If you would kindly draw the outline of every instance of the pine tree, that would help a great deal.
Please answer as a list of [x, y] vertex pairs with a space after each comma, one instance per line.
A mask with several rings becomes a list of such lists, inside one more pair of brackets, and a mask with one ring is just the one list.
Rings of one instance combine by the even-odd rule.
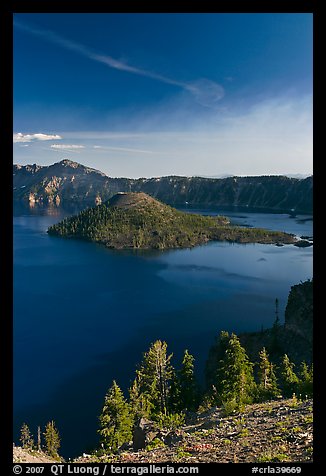
[[133, 419], [130, 407], [126, 401], [120, 388], [114, 380], [112, 385], [109, 389], [106, 395], [103, 409], [99, 419], [100, 423], [100, 427], [98, 431], [100, 435], [101, 442], [106, 450], [116, 452], [122, 444], [130, 441], [132, 437], [132, 429]]
[[133, 415], [135, 422], [141, 418], [149, 418], [151, 411], [152, 406], [149, 400], [144, 393], [141, 393], [140, 389], [140, 385], [138, 377], [136, 377], [133, 382], [129, 390], [129, 399], [131, 411]]
[[204, 398], [208, 402], [212, 405], [221, 403], [216, 390], [220, 385], [220, 374], [221, 368], [230, 337], [229, 333], [226, 331], [221, 331], [219, 336], [216, 340], [215, 344], [210, 348], [208, 359], [206, 363], [205, 373], [206, 387], [208, 391]]
[[21, 428], [20, 433], [20, 441], [21, 443], [23, 448], [26, 449], [30, 450], [33, 449], [34, 445], [34, 440], [32, 436], [29, 428], [27, 424], [25, 423], [24, 423]]
[[273, 368], [273, 364], [269, 360], [268, 355], [264, 347], [259, 354], [260, 360], [258, 370], [258, 400], [263, 401], [273, 399], [280, 395], [280, 391], [278, 387], [277, 382], [276, 376]]
[[295, 365], [290, 360], [286, 353], [284, 355], [281, 363], [280, 370], [280, 384], [283, 396], [284, 397], [291, 397], [293, 394], [298, 392], [299, 379], [298, 378], [294, 371]]
[[42, 427], [38, 426], [37, 435], [37, 447], [38, 451], [41, 451], [41, 428]]
[[274, 365], [272, 362], [270, 365], [270, 398], [272, 399], [281, 396], [281, 392], [279, 386], [278, 387], [278, 382], [276, 374], [274, 370]]
[[300, 379], [299, 384], [299, 392], [303, 397], [307, 396], [308, 397], [312, 397], [313, 395], [313, 364], [309, 367], [306, 362], [302, 362], [301, 365], [299, 375]]
[[55, 426], [55, 423], [56, 422], [52, 421], [47, 423], [44, 434], [46, 451], [51, 457], [56, 458], [58, 457], [58, 451], [60, 447], [60, 438], [59, 433]]
[[176, 384], [178, 391], [178, 401], [177, 410], [180, 411], [184, 410], [195, 411], [198, 404], [198, 400], [199, 392], [194, 373], [194, 358], [186, 349], [183, 357], [181, 369], [177, 372], [176, 379]]
[[275, 300], [275, 320], [273, 326], [273, 327], [278, 329], [280, 327], [279, 310], [279, 301], [277, 297]]
[[280, 338], [280, 334], [281, 328], [279, 316], [279, 301], [276, 297], [275, 302], [275, 318], [271, 331], [271, 341], [269, 346], [269, 350], [271, 355], [276, 356], [280, 354], [281, 353]]
[[240, 406], [245, 403], [251, 403], [252, 401], [255, 388], [255, 384], [253, 374], [253, 365], [249, 360], [244, 348], [241, 345], [238, 337], [234, 334], [232, 334], [229, 340], [225, 355], [219, 371], [219, 386], [217, 389], [220, 395], [220, 400], [225, 403], [234, 400], [238, 406]]
[[151, 346], [148, 352], [145, 353], [140, 368], [136, 372], [139, 385], [139, 391], [150, 405], [150, 417], [156, 419], [154, 418], [159, 414], [167, 415], [169, 409], [168, 404], [170, 390], [171, 380], [173, 373], [173, 368], [170, 363], [173, 354], [167, 355], [167, 343], [157, 340]]

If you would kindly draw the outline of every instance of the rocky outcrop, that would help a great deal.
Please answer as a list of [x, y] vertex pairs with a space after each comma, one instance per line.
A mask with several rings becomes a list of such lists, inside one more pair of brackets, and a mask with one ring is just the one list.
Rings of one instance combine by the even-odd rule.
[[99, 171], [64, 158], [61, 162], [48, 166], [29, 165], [23, 166], [14, 164], [13, 171], [14, 199], [27, 201], [30, 193], [34, 195], [36, 203], [48, 203], [48, 198], [58, 195], [61, 203], [68, 203], [75, 202], [93, 204], [106, 201], [119, 192], [144, 192], [168, 204], [176, 206], [235, 207], [294, 213], [312, 213], [313, 178], [300, 179], [281, 176], [235, 177], [216, 179], [197, 177], [187, 177], [169, 176], [165, 177], [132, 179], [124, 178], [112, 178]]
[[313, 334], [313, 281], [307, 280], [309, 281], [292, 286], [285, 311], [285, 330], [300, 337], [306, 341], [308, 345], [312, 346]]
[[108, 198], [110, 194], [108, 191], [108, 177], [99, 171], [90, 168], [69, 160], [65, 159], [60, 162], [47, 167], [34, 165], [29, 165], [25, 166], [15, 165], [13, 169], [14, 200], [25, 201], [31, 202], [30, 197], [33, 196], [33, 203], [56, 205], [58, 206], [62, 202], [84, 202], [94, 204], [100, 203], [102, 195]]
[[313, 333], [313, 280], [307, 280], [307, 281], [291, 287], [285, 312], [285, 321], [284, 325], [278, 325], [264, 331], [253, 333], [246, 333], [239, 336], [242, 343], [245, 347], [251, 359], [258, 361], [258, 353], [264, 345], [269, 353], [272, 360], [278, 362], [282, 356], [286, 353], [294, 363], [299, 364], [303, 361], [311, 363], [313, 357], [312, 353]]
[[135, 450], [144, 449], [153, 439], [157, 437], [158, 433], [158, 429], [155, 424], [151, 421], [144, 418], [140, 418], [140, 419], [135, 425], [133, 431], [133, 449]]
[[[298, 365], [303, 361], [311, 364], [313, 357], [312, 351], [313, 327], [313, 281], [307, 281], [291, 287], [285, 313], [285, 325], [275, 323], [272, 328], [263, 330], [256, 332], [248, 332], [239, 335], [240, 342], [246, 350], [250, 360], [253, 362], [259, 362], [259, 352], [265, 347], [269, 355], [271, 361], [275, 364], [279, 364], [284, 354], [287, 354], [291, 360]], [[210, 348], [205, 371], [206, 385], [210, 389], [215, 380], [216, 367], [217, 363], [223, 356], [224, 351], [218, 336], [214, 345]]]

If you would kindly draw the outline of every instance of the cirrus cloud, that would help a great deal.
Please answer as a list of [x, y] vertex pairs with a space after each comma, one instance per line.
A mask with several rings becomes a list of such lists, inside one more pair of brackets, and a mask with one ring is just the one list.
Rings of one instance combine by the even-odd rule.
[[86, 147], [82, 145], [77, 145], [73, 144], [69, 145], [70, 144], [52, 144], [50, 147], [53, 149], [66, 150], [80, 149], [84, 149]]
[[25, 134], [18, 132], [20, 133], [14, 133], [13, 136], [13, 142], [15, 143], [19, 143], [37, 141], [59, 140], [63, 138], [59, 135], [55, 134], [53, 135], [49, 134], [37, 133], [29, 134]]
[[151, 70], [144, 69], [140, 67], [128, 64], [124, 61], [119, 60], [109, 55], [100, 54], [96, 52], [84, 45], [63, 37], [52, 31], [38, 28], [24, 23], [20, 21], [14, 20], [14, 26], [28, 33], [41, 37], [50, 42], [88, 58], [89, 59], [104, 64], [113, 69], [145, 77], [180, 88], [189, 93], [194, 97], [195, 101], [203, 106], [213, 108], [224, 96], [224, 88], [219, 84], [214, 81], [204, 78], [189, 82], [171, 78]]

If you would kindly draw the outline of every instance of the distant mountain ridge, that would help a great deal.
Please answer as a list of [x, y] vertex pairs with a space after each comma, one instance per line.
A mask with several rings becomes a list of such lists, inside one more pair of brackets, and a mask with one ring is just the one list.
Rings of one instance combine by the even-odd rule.
[[69, 160], [65, 159], [50, 166], [25, 165], [13, 165], [13, 196], [16, 201], [25, 201], [31, 203], [55, 204], [72, 203], [99, 204], [109, 199], [119, 192], [143, 192], [168, 204], [176, 206], [184, 205], [210, 207], [246, 207], [273, 211], [303, 213], [312, 213], [313, 207], [313, 176], [302, 179], [283, 176], [258, 176], [215, 178], [173, 176], [150, 178], [143, 178], [135, 179], [110, 177], [99, 171]]

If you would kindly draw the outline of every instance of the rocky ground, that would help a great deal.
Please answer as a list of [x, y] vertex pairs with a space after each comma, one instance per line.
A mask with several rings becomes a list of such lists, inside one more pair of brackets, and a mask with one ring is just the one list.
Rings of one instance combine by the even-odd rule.
[[34, 450], [33, 451], [24, 449], [21, 447], [16, 447], [14, 444], [13, 449], [13, 462], [16, 463], [54, 463], [59, 461], [55, 460], [43, 452]]
[[[84, 455], [75, 459], [74, 463], [108, 462], [127, 463], [160, 463], [176, 462], [180, 463], [231, 462], [237, 463], [248, 462], [313, 462], [313, 400], [299, 401], [295, 399], [290, 399], [247, 406], [243, 412], [224, 417], [221, 408], [213, 407], [208, 411], [200, 414], [194, 415], [192, 421], [178, 430], [161, 432], [150, 431], [150, 440], [144, 449], [134, 451], [130, 446], [116, 455]], [[56, 462], [44, 453], [36, 451], [28, 451], [20, 447], [13, 446], [13, 461], [19, 463], [51, 463]]]
[[217, 462], [312, 462], [313, 456], [313, 403], [311, 399], [301, 402], [294, 399], [251, 405], [243, 412], [223, 418], [221, 409], [213, 408], [206, 412], [198, 415], [191, 424], [173, 432], [163, 434], [153, 439], [145, 449], [137, 451], [126, 450], [115, 456], [89, 456], [75, 459], [76, 463], [97, 461], [102, 462], [135, 463], [180, 462], [190, 463]]

